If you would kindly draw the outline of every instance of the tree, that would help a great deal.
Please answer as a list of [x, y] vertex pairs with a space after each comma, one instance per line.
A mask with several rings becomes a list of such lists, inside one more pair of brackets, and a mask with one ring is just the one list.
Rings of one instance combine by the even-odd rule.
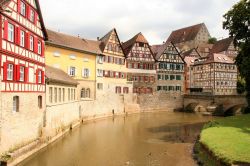
[[209, 37], [208, 43], [211, 44], [215, 44], [217, 42], [217, 38], [213, 37], [211, 37], [210, 39]]
[[223, 23], [223, 28], [230, 31], [229, 32], [230, 36], [234, 38], [234, 45], [239, 48], [239, 53], [236, 59], [236, 63], [238, 67], [240, 74], [241, 77], [245, 79], [246, 83], [246, 90], [247, 94], [246, 96], [248, 104], [248, 106], [247, 111], [250, 112], [250, 0], [241, 0], [241, 1], [234, 5], [231, 10], [228, 11], [224, 16], [225, 20]]

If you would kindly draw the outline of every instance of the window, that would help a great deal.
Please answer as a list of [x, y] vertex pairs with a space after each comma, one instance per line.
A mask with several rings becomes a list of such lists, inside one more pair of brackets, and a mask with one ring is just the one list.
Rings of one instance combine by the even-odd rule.
[[14, 65], [12, 64], [8, 64], [7, 67], [7, 80], [11, 80], [9, 81], [13, 80], [14, 76]]
[[49, 102], [52, 103], [53, 101], [52, 87], [50, 87], [49, 90]]
[[21, 3], [21, 15], [26, 16], [26, 5], [22, 0]]
[[116, 94], [121, 94], [121, 87], [116, 87], [116, 92], [115, 90]]
[[57, 88], [54, 88], [54, 102], [57, 103]]
[[38, 106], [40, 110], [42, 107], [42, 96], [38, 96]]
[[25, 32], [21, 30], [20, 33], [20, 45], [21, 47], [25, 47]]
[[86, 89], [86, 96], [84, 97], [89, 98], [90, 98], [90, 89], [88, 89], [90, 88]]
[[170, 75], [170, 80], [174, 80], [175, 78], [175, 76], [174, 75]]
[[70, 89], [68, 87], [68, 101], [70, 101]]
[[24, 66], [20, 66], [20, 76], [19, 81], [23, 82], [24, 80], [25, 71], [25, 67]]
[[123, 89], [123, 93], [126, 94], [130, 93], [129, 92], [129, 88], [128, 87], [124, 87]]
[[85, 98], [85, 88], [82, 88], [81, 91], [81, 98]]
[[13, 99], [13, 112], [19, 112], [19, 96], [14, 96]]
[[86, 68], [84, 68], [83, 71], [83, 76], [84, 78], [88, 78], [90, 75], [90, 70]]
[[181, 80], [181, 75], [176, 75], [176, 80]]
[[101, 56], [96, 57], [98, 58], [98, 63], [101, 64], [103, 63], [104, 59], [104, 58], [105, 57]]
[[14, 42], [14, 25], [13, 25], [9, 23], [8, 24], [8, 41], [13, 42]]
[[40, 69], [37, 74], [38, 74], [37, 78], [38, 78], [37, 82], [40, 83], [42, 83], [42, 71]]
[[30, 18], [29, 18], [31, 22], [34, 22], [35, 20], [35, 12], [32, 10], [30, 10]]
[[61, 102], [62, 96], [61, 88], [59, 88], [59, 95], [58, 93], [59, 102]]
[[65, 88], [63, 88], [62, 91], [63, 102], [65, 102]]
[[73, 89], [71, 89], [71, 100], [73, 100], [73, 94], [74, 96], [73, 92]]
[[34, 49], [34, 37], [32, 36], [30, 36], [30, 50], [33, 51]]
[[42, 50], [42, 46], [41, 41], [38, 41], [38, 54], [41, 55]]
[[74, 67], [70, 67], [69, 72], [70, 77], [71, 76], [75, 76], [76, 74], [76, 68]]
[[97, 83], [97, 89], [99, 90], [103, 90], [103, 83]]

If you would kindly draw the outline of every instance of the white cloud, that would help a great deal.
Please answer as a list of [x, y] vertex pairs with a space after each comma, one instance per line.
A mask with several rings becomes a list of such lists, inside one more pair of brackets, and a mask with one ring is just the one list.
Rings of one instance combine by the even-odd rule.
[[190, 0], [188, 1], [178, 0], [173, 1], [171, 0], [95, 0], [87, 1], [89, 0], [44, 0], [40, 2], [46, 26], [51, 29], [56, 30], [74, 35], [80, 35], [85, 38], [94, 39], [99, 36], [100, 38], [111, 29], [115, 27], [120, 35], [121, 40], [124, 41], [129, 39], [139, 32], [142, 32], [151, 44], [163, 43], [162, 41], [166, 40], [172, 30], [180, 28], [194, 24], [203, 22], [207, 25], [211, 35], [219, 38], [222, 37], [227, 37], [227, 32], [222, 29], [223, 14], [227, 12], [233, 4], [234, 4], [239, 0]]

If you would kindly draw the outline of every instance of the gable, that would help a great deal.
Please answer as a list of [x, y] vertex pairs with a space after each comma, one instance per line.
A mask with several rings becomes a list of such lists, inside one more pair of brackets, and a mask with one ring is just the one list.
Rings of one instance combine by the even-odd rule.
[[155, 61], [155, 60], [149, 45], [148, 43], [136, 42], [135, 42], [130, 51], [127, 57], [127, 58], [131, 60], [132, 59], [138, 61]]
[[183, 62], [182, 58], [179, 53], [173, 45], [174, 44], [169, 44], [165, 46], [165, 48], [164, 52], [163, 52], [158, 60], [158, 61], [163, 62], [172, 62], [183, 63]]
[[111, 54], [119, 56], [124, 56], [124, 55], [120, 41], [116, 32], [115, 31], [114, 29], [110, 34], [105, 47], [103, 52], [107, 54]]

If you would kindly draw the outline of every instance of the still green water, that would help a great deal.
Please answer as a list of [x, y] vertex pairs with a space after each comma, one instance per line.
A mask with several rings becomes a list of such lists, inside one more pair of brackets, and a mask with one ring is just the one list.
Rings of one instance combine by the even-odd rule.
[[146, 113], [131, 115], [124, 117], [117, 117], [105, 120], [90, 123], [81, 126], [71, 132], [66, 136], [37, 154], [33, 156], [21, 164], [25, 166], [192, 166], [196, 164], [192, 157], [192, 149], [195, 141], [204, 123], [212, 119], [209, 117], [205, 117], [201, 115], [195, 114], [160, 112], [158, 113]]

